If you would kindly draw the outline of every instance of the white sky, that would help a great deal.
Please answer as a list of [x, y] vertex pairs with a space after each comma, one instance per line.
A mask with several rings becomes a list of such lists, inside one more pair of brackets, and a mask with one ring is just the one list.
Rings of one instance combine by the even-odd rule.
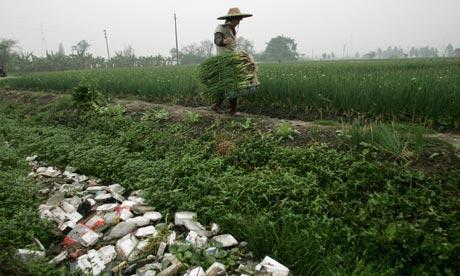
[[[206, 39], [212, 39], [214, 30], [218, 22], [217, 17], [226, 14], [230, 7], [239, 7], [244, 12], [253, 13], [254, 17], [243, 20], [238, 34], [253, 41], [257, 51], [262, 51], [270, 38], [282, 34], [292, 37], [297, 41], [299, 52], [311, 55], [312, 48], [316, 55], [333, 51], [341, 57], [344, 44], [348, 45], [350, 55], [357, 51], [363, 52], [392, 45], [407, 48], [411, 46], [419, 47], [428, 45], [444, 50], [448, 43], [453, 43], [455, 48], [460, 47], [460, 0], [263, 0], [170, 0], [166, 1], [146, 0], [0, 0], [0, 38], [8, 38], [18, 40], [23, 51], [31, 51], [39, 55], [45, 49], [57, 51], [60, 41], [64, 45], [66, 53], [70, 53], [71, 46], [84, 38], [91, 44], [90, 52], [105, 57], [106, 51], [103, 30], [107, 28], [111, 53], [118, 51], [131, 44], [137, 55], [168, 54], [170, 49], [175, 46], [173, 12], [178, 13], [179, 47]], [[41, 24], [43, 24], [45, 43], [42, 48]]]

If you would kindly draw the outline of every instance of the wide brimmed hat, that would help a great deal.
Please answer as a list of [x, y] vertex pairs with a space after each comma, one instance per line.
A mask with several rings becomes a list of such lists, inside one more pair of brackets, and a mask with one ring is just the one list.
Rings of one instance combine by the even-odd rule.
[[224, 20], [237, 17], [242, 18], [244, 18], [253, 16], [254, 15], [250, 14], [241, 13], [240, 9], [236, 7], [237, 8], [230, 8], [227, 15], [219, 17], [218, 20]]

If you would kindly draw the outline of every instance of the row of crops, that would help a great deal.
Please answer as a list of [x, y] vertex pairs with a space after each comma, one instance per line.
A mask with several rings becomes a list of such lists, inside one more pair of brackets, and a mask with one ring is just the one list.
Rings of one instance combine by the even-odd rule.
[[[358, 117], [410, 121], [456, 128], [460, 127], [460, 59], [432, 59], [426, 60], [345, 61], [341, 62], [312, 62], [277, 64], [259, 64], [259, 78], [261, 82], [259, 93], [241, 101], [240, 108], [246, 111], [287, 118], [312, 119], [322, 119], [339, 117], [346, 118]], [[186, 66], [184, 67], [168, 67], [74, 71], [37, 73], [1, 81], [0, 85], [16, 89], [24, 89], [54, 91], [69, 91], [82, 80], [97, 80], [99, 89], [111, 95], [132, 95], [144, 99], [162, 102], [189, 105], [202, 105], [210, 103], [201, 94], [202, 88], [197, 79], [197, 66]]]

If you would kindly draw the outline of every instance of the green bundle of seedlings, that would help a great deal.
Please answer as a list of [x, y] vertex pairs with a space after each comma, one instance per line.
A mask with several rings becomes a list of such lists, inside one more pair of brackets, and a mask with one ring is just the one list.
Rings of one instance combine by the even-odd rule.
[[246, 52], [231, 52], [212, 57], [208, 59], [200, 65], [198, 74], [200, 80], [205, 87], [204, 91], [204, 95], [212, 100], [217, 100], [224, 99], [229, 93], [242, 90], [257, 83], [256, 68], [252, 59]]

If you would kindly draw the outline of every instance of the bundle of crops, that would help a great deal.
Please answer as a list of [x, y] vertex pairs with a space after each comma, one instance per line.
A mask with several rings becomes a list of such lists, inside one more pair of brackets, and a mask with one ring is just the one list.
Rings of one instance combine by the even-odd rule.
[[199, 78], [205, 87], [204, 92], [205, 96], [213, 100], [222, 100], [230, 93], [243, 90], [258, 84], [256, 73], [256, 68], [252, 57], [245, 52], [231, 52], [215, 56], [208, 59], [200, 65], [199, 72]]

